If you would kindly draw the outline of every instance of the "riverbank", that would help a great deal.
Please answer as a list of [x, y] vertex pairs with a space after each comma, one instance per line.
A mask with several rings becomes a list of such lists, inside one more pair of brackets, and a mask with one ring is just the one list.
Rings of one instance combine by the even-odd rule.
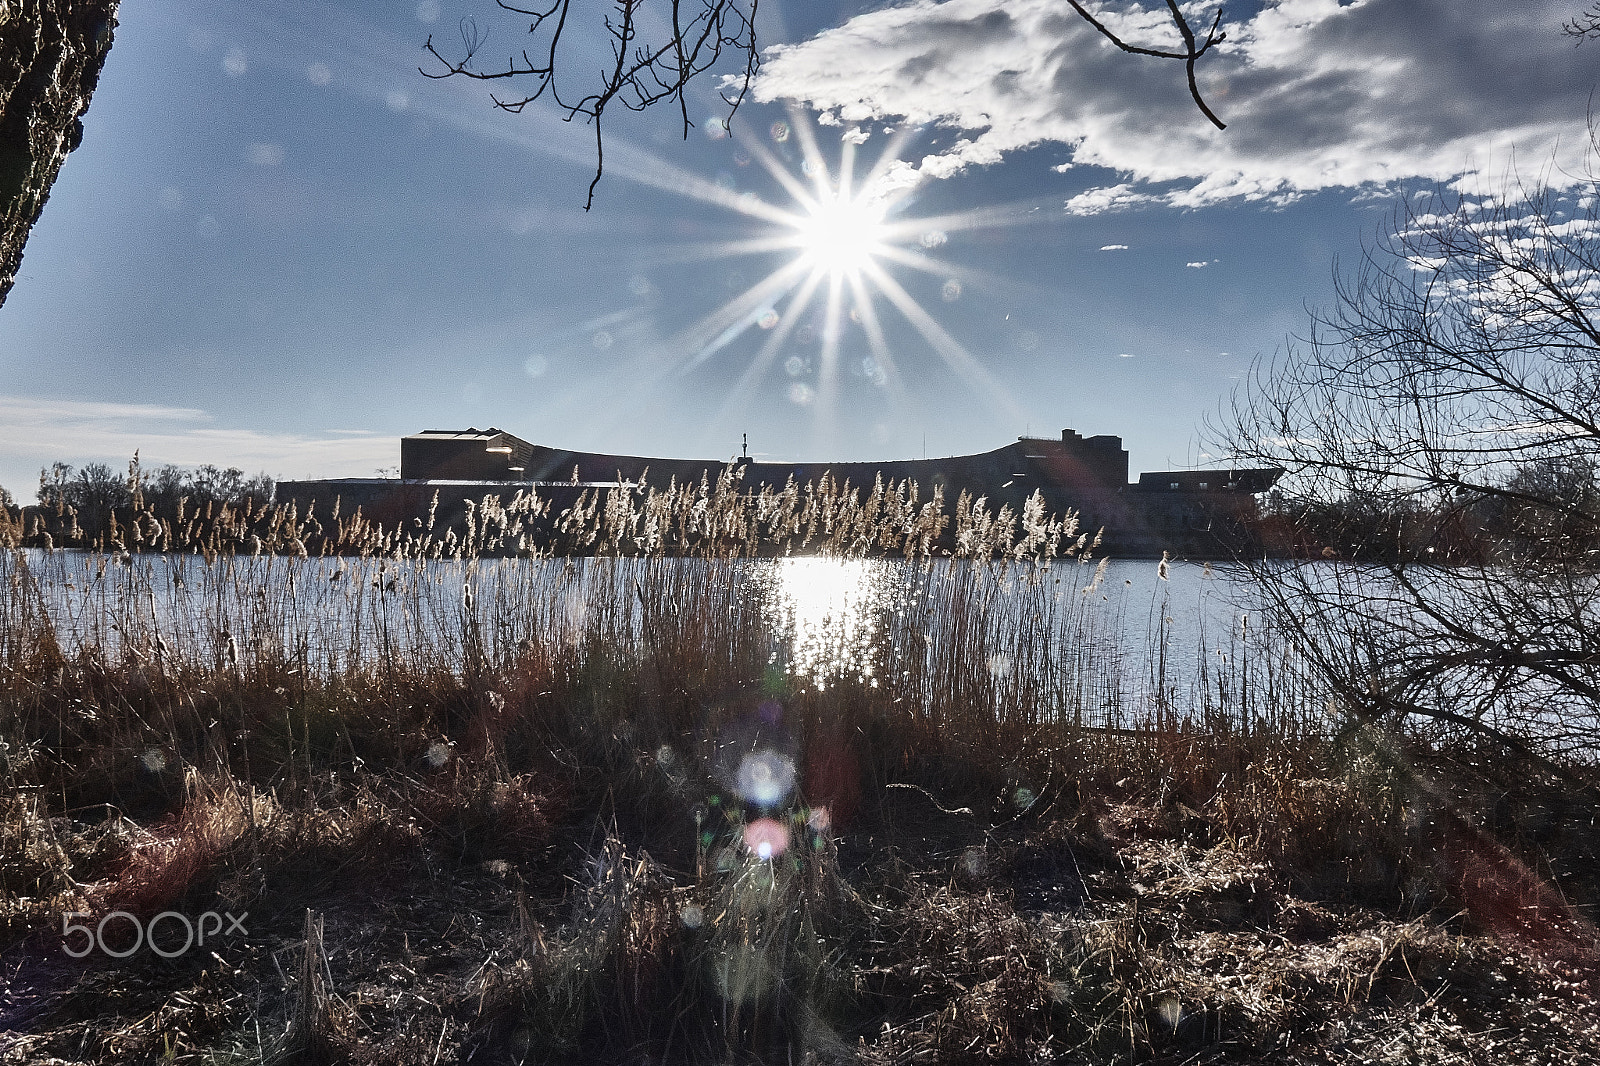
[[[462, 754], [467, 735], [440, 738], [449, 755], [421, 753], [390, 767], [259, 765], [268, 783], [144, 764], [145, 809], [54, 812], [37, 789], [6, 796], [6, 989], [0, 1000], [0, 1061], [563, 1062], [707, 1061], [1094, 1062], [1578, 1062], [1600, 1057], [1592, 928], [1486, 833], [1441, 819], [1418, 833], [1391, 804], [1392, 775], [1290, 777], [1304, 750], [1258, 751], [1152, 734], [1126, 744], [1034, 750], [1058, 763], [1036, 794], [964, 755], [909, 759], [871, 750], [857, 807], [834, 825], [800, 794], [777, 810], [750, 810], [727, 788], [616, 738], [592, 738], [613, 762], [597, 774], [596, 750], [556, 749], [538, 770]], [[188, 951], [181, 921], [165, 920], [160, 944], [130, 945], [131, 928], [161, 912], [239, 916], [244, 928]], [[102, 934], [60, 936], [62, 912]], [[1566, 846], [1545, 853], [1554, 865], [1576, 858]]]
[[455, 627], [451, 641], [366, 630], [378, 656], [314, 656], [281, 639], [300, 601], [245, 577], [208, 590], [189, 629], [147, 617], [148, 592], [134, 582], [94, 606], [127, 640], [64, 648], [23, 571], [13, 571], [0, 628], [0, 856], [0, 1062], [710, 1062], [1569, 1062], [1600, 1058], [1593, 917], [1600, 890], [1591, 796], [1447, 736], [1393, 735], [1328, 719], [1310, 691], [1278, 695], [1272, 720], [1193, 706], [1103, 708], [1099, 719], [1078, 719], [996, 662], [982, 611], [1039, 584], [954, 583], [848, 648], [850, 668], [826, 670], [791, 659], [772, 606], [723, 565], [642, 568], [634, 579], [589, 585], [581, 614], [554, 625], [529, 603], [532, 640], [488, 599], [418, 581], [406, 602]]

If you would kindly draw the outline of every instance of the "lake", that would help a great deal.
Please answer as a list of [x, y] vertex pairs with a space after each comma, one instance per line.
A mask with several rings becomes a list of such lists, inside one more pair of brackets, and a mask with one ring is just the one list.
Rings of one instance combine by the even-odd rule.
[[[136, 555], [123, 562], [95, 553], [29, 550], [0, 562], [12, 592], [0, 621], [47, 620], [64, 647], [151, 658], [176, 654], [222, 664], [253, 649], [270, 648], [302, 658], [308, 670], [397, 657], [459, 669], [470, 644], [491, 657], [509, 655], [527, 641], [577, 642], [597, 633], [618, 644], [641, 639], [645, 604], [665, 613], [714, 600], [770, 634], [772, 657], [819, 689], [851, 676], [874, 685], [885, 670], [936, 672], [940, 656], [963, 655], [962, 670], [986, 670], [996, 692], [1027, 686], [1048, 694], [1056, 711], [1112, 724], [1139, 724], [1166, 715], [1230, 714], [1250, 704], [1253, 666], [1261, 699], [1275, 677], [1280, 691], [1296, 668], [1281, 641], [1266, 640], [1248, 585], [1207, 564], [1144, 560], [1058, 561], [1048, 568], [1013, 564], [806, 557], [718, 562], [694, 559], [483, 559], [469, 562], [236, 556], [208, 563], [194, 555]], [[23, 589], [24, 568], [34, 580], [31, 593]]]

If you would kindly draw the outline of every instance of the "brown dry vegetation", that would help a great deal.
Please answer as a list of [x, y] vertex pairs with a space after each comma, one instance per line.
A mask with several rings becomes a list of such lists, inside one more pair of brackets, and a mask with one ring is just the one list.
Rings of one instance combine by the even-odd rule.
[[[431, 551], [353, 559], [231, 557], [265, 526], [196, 535], [212, 559], [8, 551], [0, 579], [0, 1062], [865, 1062], [1600, 1062], [1594, 918], [1600, 895], [1592, 796], [1458, 740], [1342, 728], [1289, 659], [1260, 650], [1211, 671], [1201, 688], [1140, 700], [1094, 679], [1072, 650], [1074, 611], [1096, 572], [1059, 559], [1076, 533], [1061, 525], [1020, 552], [1010, 531], [973, 555], [1030, 560], [1056, 552], [1057, 565], [925, 561], [886, 571], [900, 586], [868, 635], [838, 640], [835, 668], [795, 662], [762, 565], [735, 558], [429, 561]], [[245, 912], [247, 929], [166, 960], [144, 947], [123, 960], [65, 953], [61, 914]], [[792, 760], [795, 788], [757, 780], [774, 802], [751, 804], [746, 755]]]
[[961, 492], [949, 515], [941, 488], [924, 501], [916, 481], [885, 482], [880, 475], [870, 489], [835, 480], [830, 472], [802, 485], [791, 478], [784, 488], [746, 489], [743, 468], [731, 466], [696, 483], [651, 484], [647, 474], [635, 485], [582, 491], [572, 505], [559, 511], [533, 487], [515, 489], [508, 501], [496, 492], [465, 501], [465, 511], [441, 521], [437, 491], [425, 517], [404, 515], [386, 524], [336, 501], [328, 512], [318, 515], [315, 503], [264, 504], [245, 493], [238, 502], [146, 499], [145, 476], [135, 456], [125, 485], [114, 486], [127, 506], [100, 505], [93, 518], [70, 504], [61, 486], [41, 483], [41, 505], [24, 508], [0, 507], [0, 547], [83, 548], [115, 554], [144, 551], [194, 552], [210, 560], [235, 554], [330, 555], [411, 559], [596, 555], [725, 557], [801, 553], [837, 556], [890, 555], [1047, 560], [1092, 546], [1073, 514], [1051, 515], [1037, 490], [1020, 511]]

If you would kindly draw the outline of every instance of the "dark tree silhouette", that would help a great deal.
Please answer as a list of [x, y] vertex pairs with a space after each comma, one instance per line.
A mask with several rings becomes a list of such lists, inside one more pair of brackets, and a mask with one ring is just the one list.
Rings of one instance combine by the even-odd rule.
[[[1286, 467], [1285, 489], [1306, 501], [1379, 516], [1368, 528], [1393, 531], [1406, 515], [1409, 543], [1366, 552], [1382, 566], [1247, 562], [1277, 619], [1292, 630], [1344, 709], [1363, 719], [1420, 720], [1473, 732], [1512, 749], [1592, 753], [1600, 732], [1600, 439], [1600, 187], [1592, 181], [1566, 194], [1516, 185], [1500, 197], [1445, 196], [1401, 208], [1390, 231], [1339, 284], [1336, 309], [1315, 318], [1310, 335], [1285, 355], [1260, 366], [1214, 434], [1236, 458]], [[1485, 547], [1475, 558], [1435, 566], [1464, 532]]]
[[1591, 5], [1563, 25], [1563, 31], [1568, 35], [1581, 41], [1592, 38], [1600, 39], [1600, 2]]
[[182, 514], [196, 515], [209, 505], [260, 506], [272, 501], [274, 481], [264, 473], [247, 478], [239, 468], [219, 468], [208, 463], [192, 470], [169, 465], [147, 472], [142, 469], [136, 454], [124, 474], [103, 463], [90, 463], [78, 468], [61, 461], [41, 470], [37, 501], [39, 510], [58, 519], [54, 527], [63, 534], [62, 544], [90, 541], [111, 531], [118, 522], [126, 525], [135, 509], [153, 518], [179, 522]]
[[[647, 7], [642, 0], [552, 0], [543, 6], [525, 7], [502, 0], [495, 0], [502, 9], [530, 18], [531, 44], [499, 66], [481, 70], [475, 63], [485, 41], [475, 20], [466, 17], [460, 22], [461, 48], [459, 58], [447, 58], [429, 37], [424, 47], [442, 66], [422, 74], [435, 78], [461, 77], [514, 83], [526, 89], [515, 96], [491, 96], [495, 105], [514, 114], [545, 96], [565, 112], [568, 121], [582, 116], [594, 128], [596, 164], [584, 209], [589, 209], [604, 169], [603, 120], [607, 109], [618, 105], [634, 112], [674, 102], [685, 138], [692, 127], [686, 94], [690, 85], [729, 56], [739, 72], [726, 80], [732, 91], [722, 91], [730, 122], [752, 85], [760, 66], [757, 30], [758, 0], [671, 0]], [[1206, 29], [1199, 31], [1175, 0], [1165, 0], [1168, 13], [1183, 42], [1182, 50], [1144, 46], [1124, 40], [1081, 0], [1066, 0], [1076, 13], [1113, 45], [1131, 54], [1185, 62], [1190, 92], [1201, 113], [1219, 129], [1227, 128], [1203, 99], [1195, 77], [1195, 63], [1225, 38], [1220, 4]], [[595, 78], [570, 91], [563, 79], [574, 63], [574, 38], [591, 25], [599, 27], [610, 40], [612, 57]]]
[[69, 464], [58, 462], [40, 472], [40, 485], [37, 496], [39, 505], [47, 510], [70, 511], [79, 527], [92, 535], [104, 530], [117, 510], [128, 507], [133, 502], [128, 478], [103, 463], [90, 463], [76, 469]]

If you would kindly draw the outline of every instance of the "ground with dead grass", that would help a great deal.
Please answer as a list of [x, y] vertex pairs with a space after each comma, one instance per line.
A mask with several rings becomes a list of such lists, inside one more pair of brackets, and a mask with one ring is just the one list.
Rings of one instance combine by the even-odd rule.
[[[113, 642], [70, 640], [33, 607], [26, 564], [13, 560], [0, 667], [0, 1062], [640, 1063], [644, 1062], [1573, 1063], [1600, 1061], [1595, 912], [1600, 883], [1591, 791], [1448, 737], [1392, 734], [1308, 718], [1262, 725], [1175, 709], [1097, 729], [985, 665], [995, 653], [972, 594], [921, 606], [913, 635], [890, 630], [824, 684], [785, 662], [763, 612], [723, 571], [641, 571], [559, 640], [489, 624], [464, 603], [453, 653], [318, 661], [287, 641], [235, 639], [222, 625], [245, 610], [290, 610], [244, 586], [212, 622]], [[161, 914], [238, 916], [242, 927], [187, 947], [176, 917], [128, 954], [134, 929]], [[88, 955], [71, 958], [62, 917], [93, 927], [118, 910]], [[141, 591], [129, 605], [107, 598], [119, 632], [137, 633]]]

